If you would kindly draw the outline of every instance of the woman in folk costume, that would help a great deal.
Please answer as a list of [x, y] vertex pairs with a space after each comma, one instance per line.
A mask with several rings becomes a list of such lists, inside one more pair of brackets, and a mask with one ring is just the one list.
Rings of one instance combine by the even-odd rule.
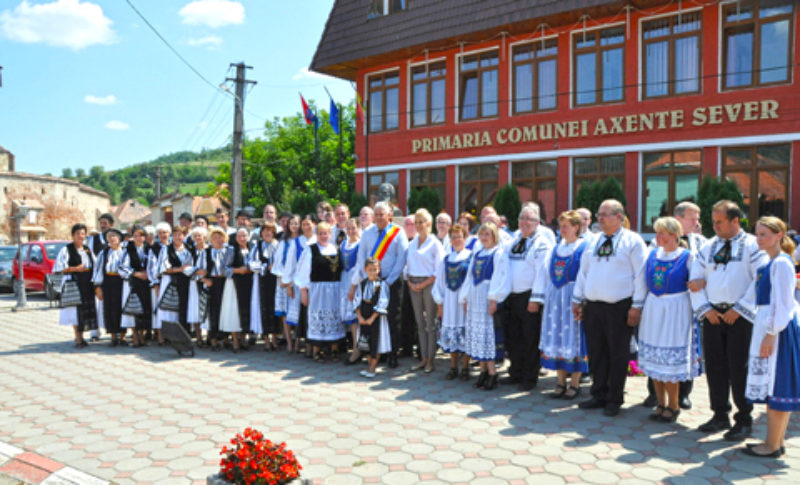
[[264, 351], [278, 350], [278, 339], [281, 333], [282, 325], [281, 318], [275, 314], [275, 294], [278, 280], [271, 270], [274, 263], [278, 244], [275, 240], [276, 227], [273, 223], [265, 222], [260, 229], [260, 240], [254, 244], [249, 256], [249, 265], [253, 275], [253, 286], [251, 298], [251, 307], [250, 316], [252, 333], [264, 335]]
[[178, 312], [163, 309], [159, 306], [157, 310], [157, 318], [160, 322], [167, 321], [179, 323], [189, 330], [187, 318], [190, 277], [193, 271], [194, 263], [193, 251], [188, 248], [184, 242], [186, 234], [184, 226], [174, 226], [172, 234], [172, 242], [162, 249], [157, 274], [160, 279], [158, 301], [161, 302], [172, 284], [177, 291], [178, 299]]
[[165, 278], [164, 285], [161, 284], [161, 279], [160, 268], [164, 252], [170, 243], [171, 227], [166, 222], [162, 222], [156, 225], [156, 233], [157, 237], [155, 242], [149, 246], [147, 266], [147, 271], [151, 286], [151, 300], [153, 303], [155, 315], [152, 320], [152, 327], [155, 331], [159, 346], [164, 346], [164, 340], [161, 330], [162, 326], [161, 322], [163, 317], [174, 318], [172, 312], [165, 314], [159, 311], [157, 305], [163, 292], [168, 285], [169, 278]]
[[478, 231], [481, 247], [472, 257], [467, 277], [460, 290], [459, 297], [460, 302], [466, 305], [465, 351], [472, 359], [480, 362], [481, 373], [475, 385], [478, 389], [489, 390], [496, 388], [498, 379], [495, 365], [496, 351], [496, 330], [502, 326], [498, 305], [510, 294], [508, 259], [502, 257], [502, 249], [499, 244], [498, 227], [492, 223], [485, 223], [480, 226]]
[[76, 348], [82, 348], [88, 345], [83, 337], [83, 332], [97, 325], [95, 297], [92, 282], [92, 272], [94, 265], [94, 258], [89, 248], [84, 245], [88, 228], [81, 223], [71, 226], [72, 242], [63, 247], [57, 256], [53, 271], [66, 275], [64, 279], [64, 285], [68, 281], [76, 282], [79, 290], [81, 303], [73, 307], [65, 307], [61, 309], [59, 317], [59, 324], [73, 327]]
[[[287, 294], [289, 298], [288, 308], [286, 321], [289, 326], [294, 327], [295, 333], [294, 350], [299, 353], [298, 343], [301, 338], [306, 339], [307, 323], [307, 312], [300, 300], [300, 291], [296, 284], [295, 279], [301, 255], [307, 246], [316, 242], [315, 229], [315, 216], [309, 213], [301, 220], [301, 235], [295, 238], [289, 246], [287, 261], [283, 267], [281, 279], [284, 284], [291, 284], [287, 288]], [[311, 345], [306, 345], [305, 355], [309, 358], [313, 357]]]
[[275, 315], [279, 317], [282, 321], [284, 337], [287, 343], [287, 352], [291, 352], [296, 349], [292, 336], [292, 328], [287, 321], [287, 316], [289, 305], [288, 289], [294, 284], [292, 282], [284, 283], [282, 277], [284, 271], [289, 261], [288, 257], [290, 248], [294, 243], [294, 239], [300, 236], [300, 216], [294, 215], [288, 219], [277, 248], [275, 259], [271, 270], [272, 274], [276, 276], [277, 285], [275, 291]]
[[[557, 385], [551, 397], [571, 400], [580, 395], [580, 376], [588, 371], [588, 361], [586, 340], [582, 322], [575, 319], [572, 310], [572, 295], [580, 264], [581, 257], [587, 244], [579, 235], [582, 219], [577, 211], [568, 211], [561, 214], [558, 219], [561, 242], [551, 250], [546, 265], [548, 273], [539, 275], [545, 282], [545, 302], [539, 346], [542, 367], [557, 371]], [[570, 378], [569, 387], [567, 383], [568, 374]]]
[[749, 444], [742, 451], [751, 456], [777, 458], [785, 453], [785, 435], [791, 412], [800, 410], [800, 327], [798, 323], [798, 314], [800, 307], [794, 298], [795, 280], [795, 268], [792, 256], [795, 246], [792, 240], [786, 236], [786, 224], [776, 217], [761, 217], [756, 224], [756, 235], [758, 247], [769, 255], [769, 262], [759, 269], [755, 286], [757, 312], [750, 345], [746, 393], [747, 399], [753, 403], [767, 403], [767, 435], [765, 441], [759, 444]]
[[301, 256], [295, 276], [295, 283], [301, 292], [301, 302], [307, 309], [308, 326], [307, 331], [307, 341], [312, 344], [314, 360], [322, 361], [321, 346], [330, 344], [334, 361], [338, 360], [338, 342], [345, 338], [345, 330], [341, 317], [341, 255], [338, 246], [331, 240], [332, 232], [330, 224], [326, 222], [320, 222], [317, 227], [315, 242], [308, 245]]
[[106, 333], [111, 334], [111, 348], [121, 344], [127, 345], [121, 325], [122, 307], [124, 303], [122, 299], [123, 283], [119, 270], [125, 250], [121, 246], [122, 235], [120, 231], [111, 227], [105, 234], [107, 245], [98, 253], [92, 281], [95, 286], [95, 292], [98, 299], [103, 302], [102, 306]]
[[360, 226], [358, 218], [352, 218], [347, 221], [345, 228], [346, 238], [340, 245], [340, 250], [342, 257], [341, 290], [341, 316], [343, 324], [350, 329], [353, 342], [353, 349], [350, 357], [345, 360], [345, 365], [350, 365], [360, 360], [361, 355], [357, 348], [358, 322], [357, 316], [355, 311], [356, 307], [346, 297], [349, 291], [354, 272], [358, 271], [356, 263], [358, 255], [360, 236]]
[[679, 402], [679, 382], [691, 380], [700, 375], [700, 360], [697, 352], [693, 312], [687, 284], [692, 261], [691, 251], [681, 245], [682, 228], [680, 222], [672, 217], [661, 217], [654, 222], [658, 247], [651, 249], [649, 256], [635, 279], [634, 307], [643, 303], [642, 314], [638, 332], [639, 351], [638, 362], [641, 369], [654, 383], [658, 405], [650, 419], [674, 423], [680, 413]]
[[[253, 339], [248, 339], [251, 331], [250, 324], [250, 318], [251, 298], [253, 287], [253, 273], [249, 266], [250, 249], [249, 244], [250, 232], [245, 228], [240, 226], [235, 235], [236, 244], [232, 247], [232, 256], [231, 265], [233, 269], [233, 282], [236, 289], [237, 305], [240, 329], [235, 332], [241, 331], [241, 346], [244, 350], [248, 350], [250, 344], [254, 343]], [[237, 337], [234, 333], [234, 348], [238, 347], [236, 343]]]
[[[225, 231], [218, 226], [214, 226], [209, 230], [210, 247], [206, 247], [199, 259], [199, 268], [205, 271], [204, 284], [209, 291], [208, 300], [209, 336], [212, 351], [219, 351], [223, 348], [218, 340], [226, 330], [222, 327], [223, 313], [223, 299], [226, 286], [230, 283], [231, 292], [236, 293], [231, 279], [233, 271], [228, 258], [232, 259], [233, 249], [226, 246], [228, 236]], [[238, 320], [238, 312], [234, 294], [232, 316], [229, 311], [225, 318], [229, 320], [233, 315]], [[237, 320], [235, 327], [232, 321], [230, 326], [239, 331]], [[235, 338], [236, 347], [238, 351], [238, 343]]]
[[192, 264], [194, 271], [190, 278], [187, 307], [187, 323], [191, 325], [196, 337], [196, 343], [198, 347], [205, 347], [206, 343], [203, 340], [202, 330], [208, 331], [208, 317], [207, 304], [201, 310], [201, 291], [204, 295], [204, 299], [207, 295], [207, 291], [202, 281], [207, 272], [199, 267], [201, 255], [205, 253], [207, 230], [203, 227], [194, 227], [191, 232], [191, 237], [193, 241], [194, 250], [192, 254]]
[[418, 332], [418, 342], [421, 361], [411, 369], [415, 371], [422, 370], [428, 374], [434, 371], [434, 359], [437, 348], [437, 305], [432, 295], [433, 286], [436, 280], [437, 271], [445, 255], [443, 246], [439, 239], [431, 235], [432, 215], [425, 209], [419, 209], [413, 217], [416, 235], [408, 245], [405, 272], [408, 281], [407, 285]]
[[145, 332], [152, 329], [153, 314], [152, 309], [152, 296], [148, 271], [148, 256], [149, 248], [145, 242], [145, 231], [139, 227], [135, 227], [130, 230], [132, 238], [125, 247], [125, 251], [119, 269], [120, 275], [123, 279], [123, 311], [128, 304], [128, 299], [135, 295], [141, 304], [142, 313], [137, 315], [122, 314], [121, 324], [123, 328], [133, 328], [133, 347], [140, 347], [145, 345]]
[[465, 247], [466, 241], [469, 236], [467, 229], [459, 224], [449, 227], [447, 238], [451, 250], [444, 259], [438, 269], [438, 275], [431, 294], [438, 305], [438, 315], [441, 319], [441, 326], [438, 343], [444, 352], [450, 353], [450, 369], [445, 379], [452, 380], [459, 376], [458, 364], [460, 356], [461, 363], [460, 380], [468, 381], [470, 377], [469, 364], [469, 356], [466, 352], [465, 307], [459, 303], [459, 292], [467, 276], [473, 252]]

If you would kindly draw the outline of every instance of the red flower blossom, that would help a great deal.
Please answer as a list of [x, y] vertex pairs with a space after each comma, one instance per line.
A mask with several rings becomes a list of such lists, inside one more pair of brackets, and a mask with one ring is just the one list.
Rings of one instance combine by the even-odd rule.
[[276, 485], [298, 477], [302, 468], [291, 451], [286, 449], [286, 443], [277, 444], [264, 438], [263, 432], [248, 427], [229, 442], [233, 447], [224, 446], [220, 453], [223, 457], [220, 462], [220, 471], [225, 479], [238, 485]]

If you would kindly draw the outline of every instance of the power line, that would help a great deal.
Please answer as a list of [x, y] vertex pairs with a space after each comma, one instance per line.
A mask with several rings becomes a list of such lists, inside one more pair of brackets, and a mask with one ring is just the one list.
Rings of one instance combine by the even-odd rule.
[[[215, 91], [206, 109], [201, 117], [199, 122], [194, 126], [191, 132], [184, 145], [187, 149], [191, 146], [190, 142], [203, 130], [199, 127], [205, 122], [207, 116], [215, 102], [223, 98], [219, 98], [219, 91]], [[208, 126], [206, 125], [203, 129]]]

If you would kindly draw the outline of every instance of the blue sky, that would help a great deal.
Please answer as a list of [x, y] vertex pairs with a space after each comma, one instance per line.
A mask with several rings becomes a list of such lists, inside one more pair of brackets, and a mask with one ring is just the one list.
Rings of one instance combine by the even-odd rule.
[[[95, 164], [114, 169], [176, 151], [218, 147], [226, 142], [232, 131], [233, 101], [201, 80], [170, 51], [123, 0], [0, 0], [0, 62], [3, 85], [0, 89], [0, 144], [16, 155], [16, 171], [60, 175], [64, 167], [88, 169]], [[250, 136], [257, 136], [265, 120], [300, 112], [299, 92], [327, 110], [328, 102], [325, 85], [338, 103], [347, 104], [354, 98], [350, 83], [307, 71], [334, 0], [130, 0], [160, 33], [205, 77], [216, 86], [235, 74], [228, 63], [244, 61], [253, 67], [246, 76], [259, 82], [246, 96], [245, 128]]]

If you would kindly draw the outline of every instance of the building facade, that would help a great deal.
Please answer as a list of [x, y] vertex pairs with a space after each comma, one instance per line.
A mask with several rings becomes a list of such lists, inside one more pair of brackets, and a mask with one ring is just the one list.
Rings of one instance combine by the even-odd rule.
[[798, 2], [792, 0], [716, 1], [579, 1], [493, 0], [336, 0], [312, 64], [311, 69], [353, 81], [366, 109], [366, 118], [357, 125], [357, 187], [371, 195], [383, 181], [396, 185], [401, 208], [412, 188], [428, 186], [438, 191], [448, 212], [474, 211], [490, 202], [499, 188], [509, 183], [517, 188], [522, 200], [538, 201], [548, 222], [574, 206], [581, 185], [614, 177], [623, 185], [632, 227], [647, 233], [654, 218], [669, 213], [678, 201], [696, 198], [701, 178], [710, 175], [734, 180], [743, 192], [748, 219], [771, 213], [800, 226], [800, 143]]

